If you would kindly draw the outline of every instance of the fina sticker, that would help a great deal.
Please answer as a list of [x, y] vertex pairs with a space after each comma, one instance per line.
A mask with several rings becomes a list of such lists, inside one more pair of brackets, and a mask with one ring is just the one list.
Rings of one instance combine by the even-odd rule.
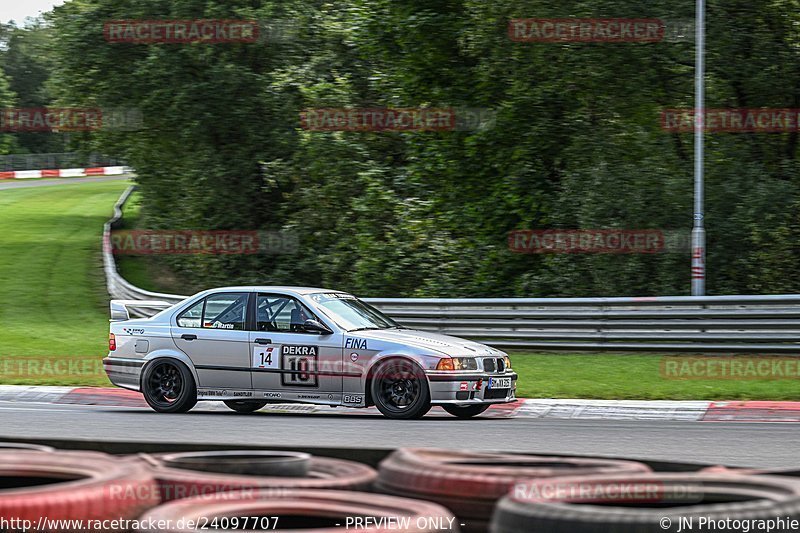
[[367, 339], [347, 338], [345, 342], [345, 348], [348, 349], [367, 350]]

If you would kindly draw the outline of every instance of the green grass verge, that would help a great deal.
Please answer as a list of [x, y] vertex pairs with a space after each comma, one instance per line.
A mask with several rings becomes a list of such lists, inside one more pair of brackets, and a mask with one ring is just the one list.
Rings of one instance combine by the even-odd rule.
[[68, 184], [54, 187], [38, 187], [0, 191], [0, 322], [0, 384], [101, 385], [109, 384], [98, 363], [107, 351], [108, 314], [100, 250], [102, 226], [111, 215], [113, 204], [128, 184], [120, 181]]
[[528, 398], [571, 398], [669, 400], [800, 400], [800, 380], [794, 379], [774, 380], [689, 380], [667, 379], [662, 377], [661, 366], [662, 355], [624, 354], [576, 354], [511, 352], [512, 366], [519, 374], [518, 396]]

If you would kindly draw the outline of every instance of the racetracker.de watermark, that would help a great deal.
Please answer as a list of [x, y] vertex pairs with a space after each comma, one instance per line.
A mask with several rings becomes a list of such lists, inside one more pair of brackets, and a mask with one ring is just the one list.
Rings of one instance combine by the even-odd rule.
[[421, 107], [417, 108], [327, 108], [307, 109], [300, 113], [300, 128], [311, 131], [392, 132], [441, 131], [467, 131], [488, 129], [494, 127], [496, 119], [496, 111], [484, 108], [428, 108]]
[[118, 230], [111, 233], [108, 245], [114, 255], [150, 255], [195, 254], [230, 255], [253, 254], [288, 254], [296, 252], [300, 246], [297, 234], [291, 231], [220, 230]]
[[663, 379], [674, 380], [795, 380], [800, 379], [800, 358], [785, 356], [715, 356], [703, 357], [681, 356], [666, 356], [660, 360], [660, 374]]
[[107, 499], [111, 500], [132, 502], [169, 501], [190, 498], [201, 498], [205, 501], [223, 501], [245, 497], [255, 499], [271, 499], [284, 498], [290, 493], [291, 489], [276, 487], [259, 487], [254, 484], [229, 482], [211, 483], [186, 483], [165, 481], [156, 485], [128, 483], [112, 483], [104, 487], [104, 492]]
[[4, 379], [34, 379], [58, 377], [106, 377], [101, 357], [95, 356], [31, 356], [9, 357], [0, 357], [0, 376]]
[[143, 120], [141, 111], [134, 108], [93, 108], [67, 107], [53, 108], [0, 108], [0, 132], [72, 132], [105, 130], [112, 131], [135, 131], [143, 128]]
[[660, 480], [642, 478], [631, 480], [608, 480], [542, 479], [518, 483], [511, 488], [511, 497], [518, 501], [545, 502], [596, 503], [607, 504], [654, 503], [684, 503], [701, 501], [703, 494], [702, 483], [666, 483]]
[[694, 132], [698, 126], [703, 132], [726, 133], [783, 133], [800, 131], [800, 108], [753, 108], [705, 109], [698, 111], [692, 108], [682, 109], [666, 109], [661, 112], [661, 126], [664, 131], [672, 133], [687, 133]]
[[510, 232], [508, 236], [508, 249], [515, 253], [532, 254], [577, 253], [649, 254], [665, 251], [665, 233], [661, 230], [645, 229], [638, 230], [606, 229], [560, 230], [553, 229], [546, 230], [515, 230]]
[[589, 43], [616, 43], [635, 42], [644, 43], [689, 41], [694, 37], [694, 23], [690, 20], [667, 20], [655, 18], [522, 18], [509, 20], [508, 35], [511, 40], [517, 42], [537, 42], [562, 43], [566, 42]]
[[250, 43], [265, 42], [269, 43], [286, 42], [294, 39], [296, 34], [295, 25], [292, 21], [269, 21], [218, 19], [149, 20], [148, 20], [131, 19], [108, 21], [104, 25], [103, 32], [105, 40], [110, 43], [149, 44], [193, 44]]

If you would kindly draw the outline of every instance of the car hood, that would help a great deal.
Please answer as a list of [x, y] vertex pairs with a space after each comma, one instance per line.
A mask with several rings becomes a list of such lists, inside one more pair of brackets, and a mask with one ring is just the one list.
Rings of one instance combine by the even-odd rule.
[[498, 356], [502, 354], [500, 351], [480, 343], [452, 336], [437, 333], [411, 329], [385, 329], [381, 330], [370, 330], [351, 332], [348, 336], [392, 342], [420, 349], [452, 356]]

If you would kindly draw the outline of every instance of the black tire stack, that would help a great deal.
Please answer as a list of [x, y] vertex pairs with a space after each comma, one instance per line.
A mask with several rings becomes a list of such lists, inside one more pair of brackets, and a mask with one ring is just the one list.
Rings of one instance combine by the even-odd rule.
[[651, 471], [646, 465], [632, 461], [503, 454], [433, 449], [399, 449], [381, 463], [376, 489], [384, 493], [433, 501], [445, 506], [455, 513], [462, 523], [462, 530], [466, 532], [486, 532], [497, 501], [508, 493], [516, 483], [531, 479], [546, 479], [569, 475], [587, 476], [601, 474], [618, 474], [633, 475]]
[[[776, 520], [772, 531], [790, 531], [789, 521], [800, 519], [800, 485], [796, 480], [770, 476], [731, 475], [707, 473], [684, 474], [672, 473], [651, 473], [632, 476], [595, 476], [579, 478], [562, 478], [556, 481], [561, 487], [560, 496], [546, 496], [532, 483], [513, 491], [498, 503], [489, 530], [493, 533], [518, 533], [536, 531], [559, 533], [645, 533], [711, 530], [732, 532], [765, 530], [761, 521]], [[612, 493], [618, 495], [621, 486], [650, 487], [617, 499], [609, 497]], [[587, 489], [582, 498], [580, 490], [568, 490], [582, 487]], [[598, 499], [600, 493], [607, 497]], [[784, 526], [777, 519], [785, 520]]]

